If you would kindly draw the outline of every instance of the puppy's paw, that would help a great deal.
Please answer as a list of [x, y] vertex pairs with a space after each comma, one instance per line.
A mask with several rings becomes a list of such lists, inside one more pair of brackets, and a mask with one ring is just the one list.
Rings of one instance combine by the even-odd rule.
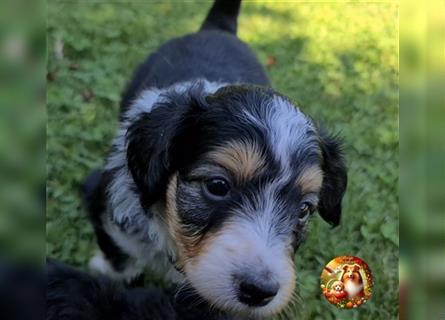
[[104, 275], [114, 280], [121, 281], [129, 283], [143, 273], [143, 266], [138, 264], [137, 262], [129, 263], [126, 267], [119, 271], [115, 270], [111, 263], [105, 258], [101, 252], [99, 252], [91, 258], [89, 264], [89, 268], [92, 273]]
[[89, 269], [90, 269], [92, 273], [106, 275], [112, 274], [110, 273], [114, 272], [114, 271], [110, 263], [105, 259], [101, 253], [98, 253], [90, 259], [89, 264]]

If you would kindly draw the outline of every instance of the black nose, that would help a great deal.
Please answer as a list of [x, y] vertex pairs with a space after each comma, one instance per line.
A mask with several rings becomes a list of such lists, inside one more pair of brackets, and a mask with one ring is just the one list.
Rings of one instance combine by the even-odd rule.
[[275, 282], [271, 281], [254, 281], [246, 279], [240, 282], [239, 287], [239, 291], [238, 295], [239, 301], [250, 306], [263, 306], [269, 303], [274, 297], [277, 293], [279, 289], [279, 284]]

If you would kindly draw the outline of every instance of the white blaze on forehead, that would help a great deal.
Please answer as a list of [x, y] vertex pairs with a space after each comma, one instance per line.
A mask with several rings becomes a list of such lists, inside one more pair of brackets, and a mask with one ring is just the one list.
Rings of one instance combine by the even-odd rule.
[[304, 144], [308, 138], [307, 130], [312, 127], [312, 126], [309, 120], [299, 109], [280, 97], [275, 97], [273, 103], [275, 111], [267, 120], [271, 130], [270, 135], [271, 143], [277, 154], [281, 157], [282, 161], [288, 161], [291, 152], [295, 152], [295, 148], [299, 145]]
[[299, 145], [303, 145], [309, 139], [308, 131], [314, 128], [310, 120], [295, 106], [286, 100], [279, 96], [275, 96], [272, 101], [271, 105], [267, 107], [266, 113], [263, 119], [259, 119], [258, 115], [254, 115], [245, 109], [244, 114], [247, 120], [266, 130], [268, 134], [269, 142], [277, 158], [285, 168], [287, 165], [291, 155], [297, 149]]

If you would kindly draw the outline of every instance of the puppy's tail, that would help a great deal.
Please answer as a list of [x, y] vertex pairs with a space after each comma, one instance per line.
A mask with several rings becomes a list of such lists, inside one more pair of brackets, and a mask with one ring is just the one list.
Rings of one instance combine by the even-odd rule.
[[236, 35], [237, 29], [237, 19], [239, 12], [241, 0], [215, 0], [215, 1], [202, 25], [200, 30], [219, 30], [227, 32]]

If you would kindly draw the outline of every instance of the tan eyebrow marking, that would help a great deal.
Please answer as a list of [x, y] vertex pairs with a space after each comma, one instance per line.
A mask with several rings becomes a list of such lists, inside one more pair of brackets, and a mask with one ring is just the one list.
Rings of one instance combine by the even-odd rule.
[[323, 174], [321, 169], [317, 166], [313, 166], [303, 169], [303, 170], [298, 177], [296, 183], [301, 189], [303, 194], [320, 191], [322, 184], [323, 178]]
[[258, 146], [254, 142], [238, 141], [231, 141], [224, 145], [216, 148], [208, 153], [207, 158], [215, 162], [219, 165], [230, 171], [238, 182], [243, 182], [252, 178], [262, 172], [265, 168], [266, 161]]
[[[201, 242], [201, 237], [199, 233], [191, 235], [186, 235], [184, 231], [184, 227], [181, 223], [177, 207], [177, 194], [176, 196], [178, 180], [178, 175], [176, 172], [170, 179], [167, 189], [166, 214], [165, 219], [170, 235], [178, 246], [178, 254], [176, 262], [176, 266], [180, 268], [184, 267], [186, 261], [202, 254], [207, 250], [208, 242], [207, 240]], [[211, 232], [203, 239], [210, 238], [214, 234]]]

